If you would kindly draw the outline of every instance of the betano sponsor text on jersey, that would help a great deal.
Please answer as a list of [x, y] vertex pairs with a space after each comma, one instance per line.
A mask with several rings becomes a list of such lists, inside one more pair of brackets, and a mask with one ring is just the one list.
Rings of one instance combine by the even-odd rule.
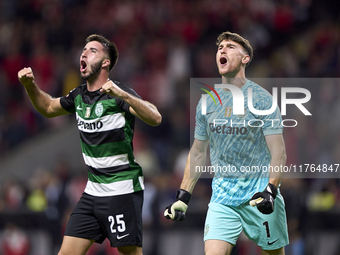
[[102, 121], [98, 121], [88, 122], [81, 120], [79, 118], [77, 119], [78, 129], [81, 130], [98, 130], [102, 128], [103, 127], [103, 123]]
[[[209, 123], [209, 127], [211, 132], [213, 133], [224, 134], [241, 134], [243, 135], [247, 133], [247, 127], [254, 128], [259, 128], [263, 127], [266, 123], [271, 125], [271, 127], [277, 126], [277, 122], [280, 122], [282, 127], [293, 127], [297, 126], [298, 122], [296, 120], [292, 119], [285, 119], [281, 121], [280, 119], [267, 119], [263, 120], [259, 119], [244, 120], [240, 120], [236, 121], [224, 119], [214, 119], [213, 122]], [[288, 126], [289, 122], [293, 122], [293, 124], [289, 125]]]

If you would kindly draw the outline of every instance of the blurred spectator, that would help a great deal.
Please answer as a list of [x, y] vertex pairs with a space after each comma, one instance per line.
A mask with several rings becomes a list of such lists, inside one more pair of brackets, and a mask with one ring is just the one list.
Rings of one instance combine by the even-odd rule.
[[29, 255], [30, 247], [29, 239], [27, 235], [22, 229], [18, 228], [15, 224], [9, 223], [8, 223], [4, 232], [2, 239], [1, 250], [3, 255]]
[[4, 200], [5, 204], [7, 210], [20, 210], [24, 202], [25, 196], [25, 191], [23, 185], [21, 184], [17, 181], [13, 179], [8, 179], [4, 186], [4, 192], [5, 196]]
[[294, 178], [290, 179], [284, 178], [282, 181], [281, 192], [285, 200], [285, 204], [287, 209], [287, 217], [289, 237], [289, 245], [285, 249], [286, 255], [301, 255], [305, 254], [305, 242], [303, 236], [303, 215], [305, 214], [306, 206], [305, 202], [306, 198], [304, 190], [305, 190], [305, 185], [302, 179], [298, 178]]

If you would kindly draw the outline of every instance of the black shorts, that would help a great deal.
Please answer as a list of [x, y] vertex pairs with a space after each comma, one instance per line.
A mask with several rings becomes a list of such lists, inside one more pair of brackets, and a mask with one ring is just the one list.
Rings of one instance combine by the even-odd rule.
[[109, 239], [112, 247], [133, 246], [137, 246], [142, 247], [142, 217], [143, 191], [122, 195], [106, 197], [97, 197], [84, 193], [77, 204], [71, 215], [66, 227], [65, 236], [70, 236], [94, 240], [98, 243], [102, 243], [107, 238]]

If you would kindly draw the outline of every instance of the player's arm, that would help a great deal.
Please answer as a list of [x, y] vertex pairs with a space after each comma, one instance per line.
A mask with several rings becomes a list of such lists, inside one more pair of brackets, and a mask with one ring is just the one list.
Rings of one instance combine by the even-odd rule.
[[130, 105], [129, 109], [132, 114], [142, 120], [146, 123], [152, 126], [156, 126], [160, 124], [162, 119], [161, 115], [157, 109], [156, 106], [147, 101], [141, 99], [134, 96], [118, 87], [115, 83], [110, 80], [105, 83], [102, 87], [100, 91], [122, 99]]
[[189, 153], [185, 167], [183, 178], [179, 189], [176, 196], [177, 201], [170, 205], [165, 209], [164, 216], [168, 219], [176, 220], [180, 221], [185, 219], [185, 213], [187, 209], [191, 196], [191, 194], [202, 172], [195, 172], [195, 166], [204, 166], [207, 152], [208, 140], [201, 140], [195, 139]]
[[24, 68], [18, 72], [18, 78], [24, 87], [32, 103], [36, 110], [44, 116], [48, 118], [56, 117], [57, 116], [69, 114], [69, 112], [62, 107], [60, 103], [60, 98], [53, 98], [48, 94], [41, 90], [37, 85], [34, 80], [34, 75], [32, 70], [29, 66], [29, 68]]
[[277, 189], [279, 185], [281, 180], [281, 171], [282, 167], [286, 165], [286, 159], [287, 159], [284, 141], [283, 136], [282, 134], [276, 134], [274, 135], [269, 135], [265, 136], [266, 142], [270, 151], [272, 159], [271, 160], [270, 164], [273, 168], [276, 166], [281, 170], [276, 172], [274, 171], [270, 171], [269, 183], [273, 184]]
[[263, 192], [258, 192], [251, 197], [250, 205], [255, 206], [264, 214], [271, 214], [274, 210], [274, 201], [276, 197], [277, 193], [277, 189], [279, 186], [281, 179], [281, 172], [282, 167], [286, 165], [286, 155], [285, 146], [282, 134], [276, 134], [272, 135], [268, 135], [265, 137], [267, 145], [271, 154], [271, 161], [270, 163], [271, 169], [275, 169], [276, 166], [280, 171], [270, 171], [269, 182], [267, 186]]
[[180, 187], [180, 189], [186, 190], [190, 193], [192, 193], [196, 183], [200, 177], [201, 173], [195, 171], [195, 166], [204, 166], [205, 164], [206, 156], [207, 152], [208, 140], [202, 140], [194, 139], [194, 141], [189, 153], [185, 167], [185, 169], [182, 181]]

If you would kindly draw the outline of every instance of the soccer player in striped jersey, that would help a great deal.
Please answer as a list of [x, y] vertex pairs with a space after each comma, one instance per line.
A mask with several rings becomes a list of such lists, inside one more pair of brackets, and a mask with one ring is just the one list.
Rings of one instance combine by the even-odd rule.
[[[233, 97], [231, 91], [223, 87], [216, 90], [222, 101], [224, 107], [216, 107], [211, 97], [206, 98], [205, 110], [206, 114], [202, 113], [202, 98], [196, 109], [196, 124], [193, 144], [188, 157], [182, 182], [176, 197], [177, 201], [166, 208], [164, 215], [167, 219], [178, 220], [183, 220], [185, 215], [192, 192], [201, 172], [196, 171], [197, 167], [204, 166], [208, 144], [210, 148], [211, 167], [222, 170], [216, 172], [212, 184], [212, 194], [206, 218], [204, 234], [205, 248], [205, 255], [229, 255], [239, 236], [242, 231], [261, 248], [264, 255], [284, 255], [284, 248], [288, 243], [287, 223], [283, 199], [279, 191], [280, 181], [279, 173], [268, 172], [269, 167], [281, 167], [285, 165], [286, 159], [285, 147], [282, 134], [281, 115], [277, 107], [273, 113], [266, 115], [253, 114], [248, 108], [248, 88], [252, 91], [252, 104], [256, 110], [267, 110], [271, 108], [273, 100], [271, 95], [265, 89], [245, 78], [245, 69], [252, 59], [253, 55], [253, 49], [247, 40], [235, 33], [225, 32], [217, 37], [217, 47], [216, 59], [219, 72], [222, 77], [222, 84], [234, 85], [242, 91], [244, 98], [244, 115], [237, 115], [233, 113]], [[246, 171], [246, 169], [255, 169], [255, 171]]]
[[88, 170], [88, 181], [83, 194], [71, 215], [66, 228], [59, 255], [84, 255], [94, 241], [100, 243], [107, 237], [110, 241], [112, 247], [117, 247], [120, 254], [142, 255], [142, 210], [144, 185], [142, 169], [134, 159], [132, 144], [134, 130], [135, 116], [152, 126], [159, 125], [162, 117], [154, 105], [141, 99], [134, 90], [122, 83], [109, 80], [109, 73], [118, 60], [118, 51], [114, 43], [100, 35], [93, 34], [87, 37], [80, 58], [80, 73], [82, 78], [86, 80], [86, 84], [78, 86], [67, 95], [59, 98], [53, 98], [41, 90], [35, 82], [32, 68], [24, 68], [18, 72], [18, 78], [23, 85], [34, 107], [43, 115], [48, 118], [75, 113], [80, 135], [82, 154]]

